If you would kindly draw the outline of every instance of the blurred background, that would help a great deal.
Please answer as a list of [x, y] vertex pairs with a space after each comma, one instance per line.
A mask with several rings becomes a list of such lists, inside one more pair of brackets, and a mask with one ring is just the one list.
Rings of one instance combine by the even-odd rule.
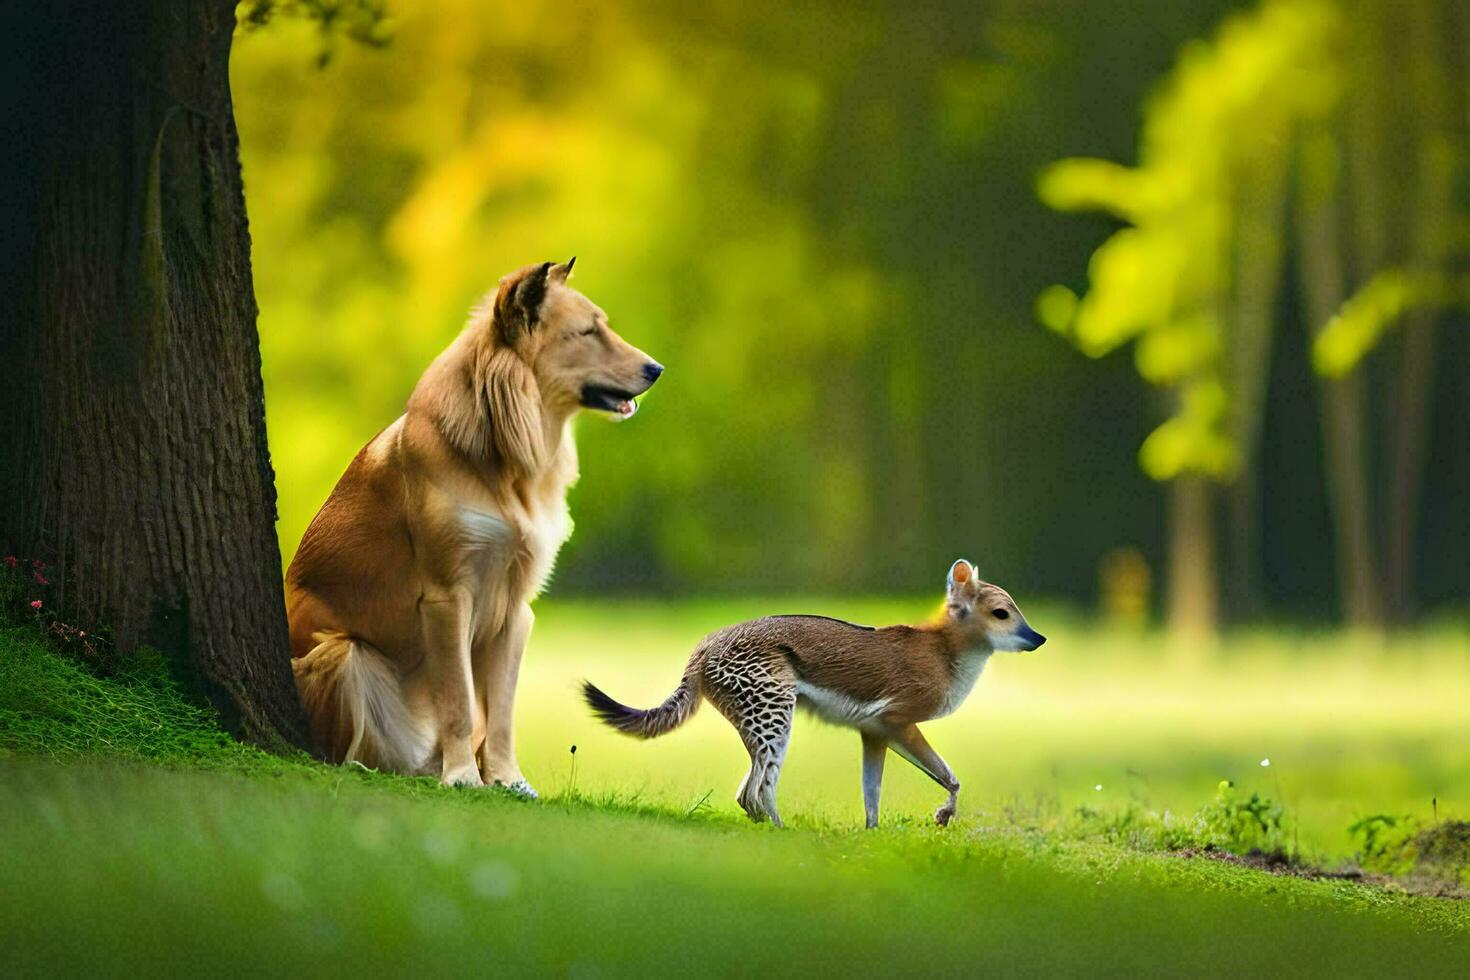
[[592, 5], [446, 0], [432, 4], [338, 4], [326, 22], [281, 16], [237, 40], [233, 62], [285, 559], [356, 450], [399, 414], [417, 378], [500, 274], [529, 262], [578, 256], [576, 285], [609, 312], [614, 328], [669, 367], [631, 424], [578, 423], [583, 477], [572, 498], [577, 530], [563, 554], [551, 595], [869, 594], [937, 597], [948, 561], [963, 554], [1021, 598], [1044, 596], [1131, 622], [1164, 621], [1189, 634], [1265, 618], [1368, 626], [1458, 616], [1470, 594], [1470, 275], [1470, 5], [1461, 0], [1221, 2], [1217, 0], [1088, 0], [768, 5], [621, 0]]

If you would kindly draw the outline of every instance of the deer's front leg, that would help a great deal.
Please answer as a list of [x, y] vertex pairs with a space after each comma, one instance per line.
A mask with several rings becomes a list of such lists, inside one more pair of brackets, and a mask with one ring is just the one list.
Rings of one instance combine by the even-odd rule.
[[878, 827], [879, 817], [879, 802], [885, 758], [889, 747], [887, 737], [867, 732], [861, 732], [863, 751], [862, 774], [862, 786], [867, 828], [872, 829]]
[[477, 649], [474, 664], [475, 682], [485, 720], [485, 739], [480, 749], [479, 766], [484, 782], [491, 785], [499, 785], [534, 798], [537, 794], [523, 777], [517, 763], [514, 744], [513, 712], [520, 665], [535, 617], [528, 604], [520, 604], [509, 612], [503, 628]]
[[445, 785], [476, 786], [483, 784], [475, 761], [472, 740], [474, 721], [473, 683], [469, 647], [470, 596], [466, 589], [456, 586], [420, 598], [419, 613], [425, 653], [422, 670], [436, 730], [442, 763], [441, 780]]
[[915, 724], [904, 727], [893, 739], [892, 744], [895, 751], [920, 769], [949, 792], [948, 800], [935, 812], [934, 817], [937, 825], [946, 827], [955, 814], [960, 783], [943, 759], [933, 750]]

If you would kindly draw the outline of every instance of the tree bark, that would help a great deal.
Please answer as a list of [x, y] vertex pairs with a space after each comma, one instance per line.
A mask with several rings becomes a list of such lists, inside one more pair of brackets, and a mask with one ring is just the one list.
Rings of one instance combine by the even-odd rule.
[[8, 118], [17, 126], [0, 181], [10, 198], [3, 246], [10, 286], [0, 291], [0, 409], [0, 544], [50, 565], [57, 613], [71, 622], [108, 626], [121, 649], [147, 643], [164, 651], [218, 707], [226, 726], [260, 745], [305, 744], [305, 727], [290, 670], [276, 534], [274, 477], [268, 452], [247, 227], [228, 72], [234, 0], [159, 0], [130, 4], [55, 0], [11, 7], [0, 25], [0, 53], [16, 76]]

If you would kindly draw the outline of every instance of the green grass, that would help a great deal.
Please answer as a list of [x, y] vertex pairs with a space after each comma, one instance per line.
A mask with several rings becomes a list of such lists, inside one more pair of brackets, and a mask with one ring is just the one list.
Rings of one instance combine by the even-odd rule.
[[[40, 649], [26, 630], [0, 631], [0, 893], [0, 973], [169, 971], [342, 973], [508, 971], [599, 973], [918, 972], [1272, 974], [1276, 973], [1464, 975], [1470, 968], [1470, 905], [1333, 880], [1305, 880], [1152, 851], [1165, 814], [1183, 831], [1223, 777], [1283, 799], [1300, 849], [1323, 861], [1348, 858], [1353, 815], [1400, 811], [1429, 819], [1429, 796], [1439, 793], [1441, 819], [1466, 814], [1470, 740], [1464, 708], [1470, 653], [1462, 633], [1426, 634], [1390, 647], [1329, 635], [1239, 637], [1210, 659], [1163, 652], [1154, 638], [1097, 630], [1048, 610], [1027, 611], [1053, 639], [1039, 656], [998, 658], [960, 715], [931, 726], [930, 737], [966, 782], [957, 823], [942, 832], [927, 821], [942, 795], [895, 759], [889, 766], [883, 830], [861, 832], [855, 736], [801, 722], [780, 796], [791, 830], [748, 825], [730, 801], [742, 770], [739, 742], [713, 711], [660, 742], [639, 744], [595, 729], [575, 700], [574, 681], [585, 673], [630, 702], [661, 698], [677, 679], [684, 655], [705, 629], [772, 604], [750, 603], [671, 607], [544, 604], [525, 670], [518, 728], [526, 772], [551, 799], [540, 803], [265, 755], [226, 740], [152, 671], [103, 682]], [[824, 602], [802, 606], [876, 621], [913, 617], [904, 604]], [[569, 791], [570, 744], [578, 743], [576, 789]]]
[[[960, 819], [972, 823], [1022, 811], [1067, 814], [1082, 805], [1111, 811], [1133, 804], [1158, 813], [1189, 814], [1211, 799], [1221, 779], [1285, 802], [1302, 850], [1324, 861], [1348, 857], [1355, 846], [1346, 828], [1374, 813], [1408, 813], [1429, 819], [1436, 797], [1441, 818], [1470, 819], [1470, 631], [1454, 623], [1388, 641], [1329, 632], [1266, 630], [1233, 635], [1215, 654], [1171, 650], [1153, 633], [1109, 629], [1061, 610], [1024, 604], [1029, 619], [1050, 638], [1040, 652], [996, 656], [965, 705], [954, 716], [921, 726], [963, 782]], [[727, 722], [706, 706], [686, 728], [648, 744], [630, 740], [595, 725], [577, 698], [577, 682], [586, 676], [627, 704], [651, 705], [672, 691], [690, 649], [712, 627], [766, 612], [810, 609], [873, 624], [916, 620], [933, 611], [928, 602], [784, 599], [663, 606], [542, 603], [522, 678], [518, 731], [522, 763], [533, 783], [556, 792], [567, 785], [569, 745], [578, 744], [578, 787], [594, 792], [636, 792], [649, 803], [685, 808], [707, 792], [719, 813], [738, 813], [732, 798], [747, 761]], [[857, 735], [799, 717], [780, 792], [783, 816], [798, 825], [843, 828], [861, 824]], [[940, 803], [941, 793], [915, 770], [894, 759], [884, 782], [884, 813], [920, 817]]]

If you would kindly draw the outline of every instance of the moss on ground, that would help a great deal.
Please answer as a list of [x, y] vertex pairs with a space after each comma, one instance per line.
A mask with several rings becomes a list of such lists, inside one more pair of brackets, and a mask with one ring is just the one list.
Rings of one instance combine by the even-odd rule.
[[125, 671], [101, 678], [80, 664], [53, 653], [32, 628], [13, 626], [0, 630], [0, 746], [10, 751], [69, 760], [93, 754], [200, 764], [223, 764], [248, 761], [260, 753], [236, 742], [220, 730], [211, 711], [188, 702], [169, 676], [161, 659], [147, 649], [139, 651]]

